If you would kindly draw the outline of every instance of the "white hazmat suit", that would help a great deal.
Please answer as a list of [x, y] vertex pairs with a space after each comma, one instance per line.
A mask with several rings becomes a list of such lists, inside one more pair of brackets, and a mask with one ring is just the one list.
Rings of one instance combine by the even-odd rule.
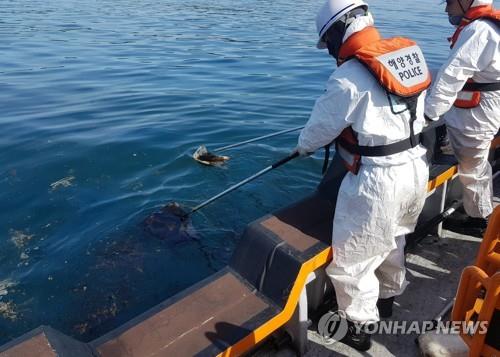
[[[333, 260], [326, 270], [334, 285], [340, 310], [345, 310], [348, 320], [362, 322], [378, 321], [377, 299], [400, 295], [406, 287], [404, 259], [405, 234], [413, 231], [425, 200], [428, 177], [428, 168], [425, 156], [427, 150], [420, 145], [409, 150], [389, 156], [375, 157], [362, 157], [360, 170], [357, 175], [348, 172], [340, 187], [336, 207], [332, 233]], [[358, 135], [359, 145], [369, 146], [390, 144], [408, 138], [410, 134], [410, 114], [408, 109], [401, 114], [393, 114], [386, 91], [362, 64], [356, 60], [350, 60], [341, 65], [329, 78], [326, 92], [316, 101], [309, 120], [299, 136], [298, 151], [313, 152], [331, 142], [346, 128], [351, 126]], [[344, 41], [355, 32], [373, 24], [371, 15], [355, 18], [344, 37]], [[420, 94], [417, 108], [417, 119], [414, 125], [415, 133], [420, 133], [424, 124], [424, 94]]]
[[[488, 161], [488, 157], [491, 141], [500, 128], [500, 91], [482, 92], [479, 106], [469, 109], [464, 109], [453, 106], [454, 101], [468, 79], [478, 83], [491, 83], [500, 81], [500, 36], [499, 29], [490, 21], [479, 19], [466, 26], [460, 34], [454, 46], [448, 59], [441, 68], [426, 99], [425, 106], [425, 112], [429, 117], [433, 118], [443, 115], [448, 129], [448, 135], [455, 155], [459, 162], [458, 172], [460, 180], [464, 187], [463, 198], [464, 209], [469, 216], [485, 218], [493, 211], [492, 199], [492, 169]], [[476, 0], [472, 6], [490, 4], [490, 0]]]

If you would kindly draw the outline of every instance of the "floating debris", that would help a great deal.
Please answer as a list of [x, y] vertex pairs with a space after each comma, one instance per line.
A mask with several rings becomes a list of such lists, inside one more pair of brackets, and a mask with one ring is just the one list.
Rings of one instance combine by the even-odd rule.
[[161, 240], [167, 240], [173, 242], [178, 242], [187, 240], [195, 237], [192, 227], [188, 224], [188, 220], [184, 219], [185, 215], [185, 212], [179, 204], [175, 203], [169, 203], [159, 211], [152, 214], [143, 221], [142, 225], [145, 232]]
[[73, 327], [73, 331], [74, 329], [78, 334], [82, 335], [86, 333], [87, 332], [89, 327], [89, 323], [85, 322], [85, 323], [78, 324]]
[[101, 253], [94, 253], [97, 257], [97, 263], [95, 267], [97, 269], [103, 269], [107, 270], [114, 269], [119, 269], [121, 270], [130, 268], [131, 269], [144, 266], [144, 248], [141, 243], [141, 242], [136, 239], [130, 238], [124, 238], [126, 239], [115, 240], [106, 245], [105, 250]]
[[75, 179], [75, 177], [73, 176], [68, 176], [50, 184], [51, 190], [54, 191], [60, 188], [66, 188], [72, 186]]
[[100, 307], [96, 310], [88, 315], [86, 321], [73, 326], [73, 330], [75, 330], [78, 334], [82, 335], [86, 334], [90, 330], [100, 326], [103, 322], [107, 321], [112, 318], [116, 317], [120, 310], [116, 302], [116, 297], [112, 293], [108, 298], [108, 302], [107, 306]]
[[13, 287], [17, 285], [17, 282], [15, 282], [10, 279], [5, 279], [7, 280], [0, 281], [0, 296], [6, 296], [9, 292], [9, 288]]
[[21, 249], [22, 248], [35, 236], [33, 234], [29, 234], [19, 230], [15, 230], [11, 229], [9, 232], [11, 236], [11, 240], [17, 248]]
[[102, 321], [105, 321], [112, 317], [114, 317], [118, 314], [119, 310], [117, 305], [114, 301], [109, 305], [111, 306], [104, 307], [89, 315], [92, 320]]
[[22, 252], [20, 256], [21, 261], [22, 260], [26, 260], [29, 259], [29, 255], [24, 252]]
[[227, 156], [220, 156], [209, 152], [205, 146], [201, 145], [193, 154], [192, 157], [197, 161], [205, 165], [212, 166], [219, 166], [223, 164], [228, 160], [231, 159]]
[[17, 320], [18, 316], [18, 313], [16, 312], [14, 303], [12, 301], [4, 302], [0, 301], [0, 317], [1, 317], [8, 320], [13, 321]]
[[71, 289], [72, 292], [77, 293], [86, 292], [87, 290], [87, 285], [84, 284], [84, 283], [80, 283]]

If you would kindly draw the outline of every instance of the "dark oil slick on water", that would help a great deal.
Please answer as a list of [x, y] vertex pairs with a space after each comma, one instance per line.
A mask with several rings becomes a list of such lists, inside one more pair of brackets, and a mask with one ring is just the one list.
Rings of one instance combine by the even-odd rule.
[[[110, 0], [8, 0], [0, 2], [0, 186], [0, 344], [44, 323], [83, 340], [91, 340], [225, 266], [244, 226], [255, 218], [306, 195], [318, 181], [321, 164], [320, 157], [292, 162], [194, 214], [188, 222], [178, 222], [162, 210], [172, 200], [190, 208], [282, 157], [295, 146], [296, 132], [231, 150], [231, 160], [217, 168], [200, 165], [190, 157], [199, 145], [221, 146], [303, 124], [333, 67], [333, 61], [315, 49], [314, 15], [323, 0], [300, 1]], [[383, 34], [416, 37], [434, 68], [444, 59], [448, 50], [445, 39], [451, 31], [438, 0], [388, 2], [375, 0], [370, 3]]]

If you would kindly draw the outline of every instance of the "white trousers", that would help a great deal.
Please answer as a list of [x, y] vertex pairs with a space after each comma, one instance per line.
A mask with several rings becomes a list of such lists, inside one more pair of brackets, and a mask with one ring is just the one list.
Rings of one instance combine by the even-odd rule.
[[339, 192], [333, 224], [332, 242], [333, 248], [333, 260], [326, 270], [335, 288], [339, 310], [344, 310], [349, 320], [361, 322], [374, 322], [379, 320], [376, 304], [378, 298], [386, 298], [402, 294], [406, 286], [404, 257], [405, 235], [412, 232], [425, 202], [428, 177], [427, 161], [423, 157], [402, 165], [385, 167], [362, 165], [358, 175], [348, 173], [342, 182]]
[[387, 298], [401, 295], [404, 291], [408, 283], [405, 277], [405, 258], [404, 254], [405, 238], [403, 235], [396, 238], [398, 246], [390, 252], [374, 256], [362, 262], [348, 266], [342, 266], [332, 263], [327, 269], [327, 273], [331, 279], [335, 289], [339, 310], [344, 310], [349, 320], [363, 322], [374, 322], [379, 320], [378, 311], [376, 305], [378, 298]]
[[485, 218], [491, 214], [493, 210], [493, 205], [492, 200], [493, 194], [492, 169], [488, 159], [492, 136], [476, 134], [472, 135], [467, 135], [462, 131], [448, 126], [448, 136], [455, 155], [459, 163], [458, 168], [459, 179], [463, 186], [463, 202], [464, 208], [467, 214], [472, 217], [476, 217]]

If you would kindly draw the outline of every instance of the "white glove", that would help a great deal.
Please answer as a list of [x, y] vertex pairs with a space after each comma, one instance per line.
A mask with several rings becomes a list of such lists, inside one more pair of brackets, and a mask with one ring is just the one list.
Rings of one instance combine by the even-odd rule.
[[439, 120], [439, 117], [435, 117], [435, 118], [430, 117], [425, 113], [424, 112], [424, 116], [426, 124], [426, 125], [431, 123], [432, 122]]
[[308, 156], [312, 154], [312, 151], [311, 153], [306, 151], [303, 147], [297, 146], [292, 152], [292, 154], [296, 152], [298, 152], [300, 157], [304, 157]]

